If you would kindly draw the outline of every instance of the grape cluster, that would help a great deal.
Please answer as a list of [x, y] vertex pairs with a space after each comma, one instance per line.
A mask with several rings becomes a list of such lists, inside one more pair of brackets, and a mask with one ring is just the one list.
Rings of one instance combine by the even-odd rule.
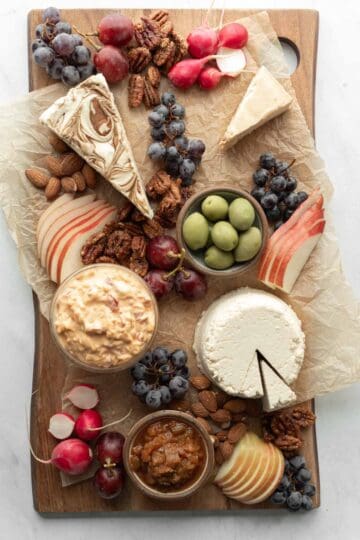
[[273, 154], [269, 152], [261, 155], [259, 160], [260, 168], [256, 170], [253, 176], [255, 187], [250, 194], [260, 203], [266, 214], [268, 219], [275, 224], [274, 229], [278, 229], [282, 224], [288, 220], [300, 204], [304, 202], [308, 197], [307, 193], [303, 191], [295, 192], [297, 185], [297, 179], [290, 174], [290, 166], [287, 162], [276, 159]]
[[185, 132], [185, 123], [183, 119], [185, 115], [185, 109], [181, 104], [177, 103], [174, 94], [166, 91], [161, 97], [161, 104], [154, 108], [152, 112], [148, 115], [148, 120], [151, 127], [151, 135], [154, 142], [148, 147], [148, 154], [151, 159], [157, 161], [163, 161], [167, 173], [174, 178], [181, 178], [183, 186], [190, 186], [193, 182], [193, 176], [201, 161], [205, 149], [205, 145], [201, 139], [187, 139], [184, 134]]
[[47, 74], [52, 78], [56, 80], [62, 80], [67, 86], [74, 86], [92, 75], [95, 71], [94, 65], [91, 59], [91, 55], [90, 51], [83, 43], [81, 36], [77, 34], [72, 34], [72, 28], [69, 23], [60, 19], [60, 13], [58, 9], [53, 7], [46, 8], [42, 15], [42, 23], [37, 26], [35, 30], [35, 38], [31, 45], [34, 61], [40, 66], [46, 69]]
[[285, 473], [277, 489], [273, 494], [271, 498], [272, 503], [281, 505], [285, 503], [289, 510], [294, 512], [303, 509], [307, 511], [311, 510], [313, 506], [312, 498], [317, 490], [314, 485], [310, 483], [311, 477], [311, 473], [306, 467], [306, 463], [303, 456], [298, 455], [288, 460], [285, 461]]
[[165, 347], [157, 347], [151, 352], [146, 353], [144, 357], [139, 362], [135, 364], [131, 370], [131, 374], [134, 380], [132, 386], [132, 390], [135, 395], [150, 408], [154, 409], [158, 409], [162, 406], [166, 406], [174, 399], [178, 399], [182, 398], [189, 388], [189, 370], [186, 365], [187, 361], [187, 355], [184, 350], [180, 349], [169, 352]]

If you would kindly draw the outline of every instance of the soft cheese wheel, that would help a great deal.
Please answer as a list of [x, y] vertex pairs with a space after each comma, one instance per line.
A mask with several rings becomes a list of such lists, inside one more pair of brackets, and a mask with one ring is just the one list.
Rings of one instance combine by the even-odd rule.
[[228, 394], [256, 399], [264, 394], [257, 355], [258, 351], [289, 385], [296, 380], [304, 359], [305, 340], [300, 321], [290, 306], [274, 295], [260, 290], [241, 288], [224, 295], [214, 302], [202, 316], [197, 324], [193, 346], [198, 360], [199, 368], [203, 371]]

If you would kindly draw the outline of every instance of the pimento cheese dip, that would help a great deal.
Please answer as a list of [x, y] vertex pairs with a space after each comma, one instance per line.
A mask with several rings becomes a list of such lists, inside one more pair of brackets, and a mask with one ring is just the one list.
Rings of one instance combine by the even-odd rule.
[[156, 325], [156, 310], [155, 301], [146, 285], [136, 274], [124, 267], [108, 264], [103, 264], [84, 268], [63, 283], [55, 297], [52, 313], [53, 330], [61, 346], [71, 358], [89, 366], [97, 368], [121, 367], [142, 353], [150, 343], [154, 334]]

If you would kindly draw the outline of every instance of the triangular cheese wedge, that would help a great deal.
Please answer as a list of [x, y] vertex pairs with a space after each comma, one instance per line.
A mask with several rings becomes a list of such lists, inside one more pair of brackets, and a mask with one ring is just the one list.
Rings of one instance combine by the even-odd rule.
[[262, 374], [262, 378], [265, 392], [263, 399], [263, 407], [265, 411], [271, 411], [289, 406], [296, 401], [296, 394], [276, 373], [267, 363], [260, 359], [259, 362]]
[[146, 217], [153, 218], [153, 212], [147, 198], [143, 182], [139, 172], [118, 110], [115, 104], [114, 98], [102, 74], [90, 77], [77, 86], [69, 90], [65, 96], [55, 101], [40, 117], [40, 121], [52, 130], [74, 150], [92, 167], [114, 186], [113, 187], [130, 200]]
[[246, 135], [257, 128], [286, 111], [292, 102], [292, 98], [266, 67], [261, 66], [252, 80], [229, 125], [220, 144], [225, 148], [229, 148]]

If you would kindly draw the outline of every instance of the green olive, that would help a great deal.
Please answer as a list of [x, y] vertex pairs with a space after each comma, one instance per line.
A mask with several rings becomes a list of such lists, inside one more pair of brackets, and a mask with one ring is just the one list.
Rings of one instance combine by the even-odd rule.
[[206, 245], [206, 247], [211, 247], [209, 246], [213, 245], [212, 235], [211, 234], [213, 226], [213, 223], [209, 222], [211, 221], [208, 221], [209, 231], [208, 239]]
[[218, 270], [223, 270], [228, 268], [232, 266], [234, 262], [234, 257], [232, 252], [226, 252], [219, 249], [215, 246], [210, 246], [205, 253], [204, 260], [205, 264], [209, 267]]
[[230, 222], [237, 230], [242, 231], [246, 231], [251, 227], [254, 222], [255, 218], [255, 211], [253, 206], [247, 199], [243, 198], [237, 198], [231, 202], [229, 209], [229, 218]]
[[237, 246], [234, 251], [235, 262], [244, 262], [249, 260], [253, 258], [259, 252], [261, 245], [262, 241], [262, 237], [261, 233], [259, 229], [255, 227], [251, 227], [251, 228], [239, 235], [239, 241]]
[[208, 222], [202, 214], [198, 212], [194, 212], [187, 217], [184, 221], [182, 231], [185, 243], [189, 248], [193, 250], [197, 250], [205, 247], [207, 243], [209, 235], [209, 229]]
[[205, 216], [205, 217], [211, 221], [217, 221], [226, 218], [228, 213], [228, 202], [222, 197], [218, 195], [210, 195], [203, 200], [201, 207], [202, 212]]
[[237, 232], [233, 226], [229, 222], [225, 221], [219, 221], [214, 224], [211, 233], [212, 240], [216, 247], [224, 251], [231, 251], [237, 246], [238, 242], [238, 236]]

